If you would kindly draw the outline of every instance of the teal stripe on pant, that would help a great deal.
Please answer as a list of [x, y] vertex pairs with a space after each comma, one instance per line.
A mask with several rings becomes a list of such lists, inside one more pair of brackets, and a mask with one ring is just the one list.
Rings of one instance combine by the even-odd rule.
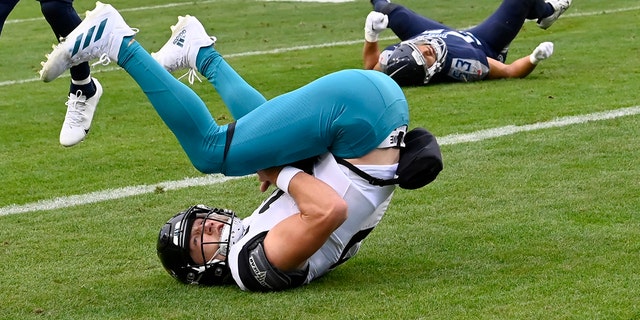
[[374, 149], [395, 128], [409, 123], [408, 106], [402, 91], [392, 79], [380, 72], [360, 70], [344, 70], [327, 75], [300, 88], [267, 101], [235, 72], [213, 48], [204, 48], [198, 58], [198, 67], [207, 77], [238, 119], [226, 161], [222, 162], [228, 125], [218, 126], [202, 101], [194, 92], [167, 72], [136, 42], [128, 47], [126, 38], [118, 56], [119, 63], [140, 86], [160, 116], [177, 138], [195, 167], [203, 173], [221, 173], [233, 176], [251, 174], [260, 169], [286, 164], [330, 151], [336, 155], [345, 158], [361, 157]]

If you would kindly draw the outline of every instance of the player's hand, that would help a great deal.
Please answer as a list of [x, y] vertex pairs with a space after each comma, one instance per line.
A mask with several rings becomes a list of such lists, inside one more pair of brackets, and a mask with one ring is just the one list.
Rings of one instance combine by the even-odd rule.
[[374, 11], [371, 11], [367, 16], [364, 29], [365, 33], [365, 40], [368, 42], [377, 42], [379, 34], [385, 29], [387, 28], [388, 24], [388, 16], [382, 13]]
[[260, 192], [264, 192], [268, 189], [270, 185], [276, 185], [276, 183], [278, 175], [282, 168], [283, 167], [279, 166], [256, 171], [257, 172], [258, 178], [261, 183], [260, 188]]
[[554, 44], [551, 42], [545, 42], [541, 43], [537, 46], [529, 57], [530, 58], [530, 62], [535, 65], [539, 62], [548, 58], [553, 54]]

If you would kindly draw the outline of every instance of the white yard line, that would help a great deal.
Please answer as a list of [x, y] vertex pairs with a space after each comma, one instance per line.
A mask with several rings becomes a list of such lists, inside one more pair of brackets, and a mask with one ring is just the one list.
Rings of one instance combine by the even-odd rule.
[[177, 181], [170, 181], [162, 182], [152, 185], [139, 185], [93, 192], [85, 194], [54, 198], [21, 205], [11, 205], [0, 208], [0, 216], [38, 211], [52, 210], [117, 199], [133, 196], [152, 193], [159, 189], [165, 191], [182, 189], [192, 187], [212, 185], [222, 183], [229, 180], [241, 178], [243, 177], [228, 177], [218, 174], [214, 174], [201, 177], [189, 178]]
[[[15, 214], [58, 209], [93, 203], [123, 198], [131, 196], [152, 193], [159, 189], [167, 191], [199, 186], [203, 186], [219, 184], [232, 179], [237, 179], [243, 177], [227, 177], [217, 174], [193, 178], [187, 178], [177, 181], [167, 181], [151, 185], [141, 185], [93, 192], [85, 194], [57, 198], [19, 205], [11, 205], [0, 208], [0, 216]], [[595, 121], [599, 121], [640, 114], [640, 106], [630, 107], [582, 115], [562, 117], [550, 121], [518, 126], [507, 126], [473, 132], [465, 134], [455, 134], [437, 138], [441, 145], [448, 145], [478, 141], [510, 135], [518, 133], [551, 128], [561, 127]]]
[[482, 130], [466, 134], [454, 134], [438, 138], [438, 142], [442, 145], [446, 145], [484, 140], [524, 132], [572, 125], [595, 121], [605, 120], [640, 114], [640, 106], [625, 108], [575, 116], [568, 116], [554, 119], [550, 121], [518, 126], [514, 125]]

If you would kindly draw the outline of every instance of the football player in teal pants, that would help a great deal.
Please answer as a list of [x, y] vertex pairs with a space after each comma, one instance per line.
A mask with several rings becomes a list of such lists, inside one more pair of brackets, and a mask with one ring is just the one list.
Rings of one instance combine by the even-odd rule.
[[[144, 92], [159, 115], [175, 135], [195, 167], [203, 173], [220, 173], [233, 176], [252, 174], [259, 170], [290, 163], [329, 152], [339, 157], [348, 159], [361, 157], [385, 142], [394, 131], [408, 125], [409, 118], [407, 101], [401, 89], [392, 79], [380, 72], [367, 70], [344, 70], [324, 76], [296, 90], [286, 93], [268, 101], [239, 76], [213, 47], [213, 41], [199, 23], [174, 28], [176, 48], [164, 47], [153, 57], [134, 40], [135, 30], [129, 27], [121, 16], [112, 6], [98, 2], [96, 9], [88, 13], [84, 21], [67, 37], [74, 40], [63, 42], [53, 50], [41, 71], [43, 81], [51, 81], [72, 65], [100, 57], [105, 62], [114, 61], [131, 75]], [[190, 66], [207, 76], [237, 120], [225, 125], [218, 125], [201, 99], [188, 87], [172, 76], [166, 69], [174, 67]]]

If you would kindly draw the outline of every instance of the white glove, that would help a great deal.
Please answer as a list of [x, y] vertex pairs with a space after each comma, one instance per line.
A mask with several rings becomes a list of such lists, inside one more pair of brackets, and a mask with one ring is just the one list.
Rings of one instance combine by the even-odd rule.
[[535, 65], [539, 62], [546, 59], [550, 57], [553, 53], [554, 46], [552, 42], [545, 42], [541, 43], [537, 46], [529, 57], [531, 63]]
[[365, 40], [369, 42], [377, 42], [379, 34], [385, 29], [387, 28], [388, 22], [388, 16], [382, 13], [374, 11], [371, 11], [367, 16], [364, 29], [365, 33]]

